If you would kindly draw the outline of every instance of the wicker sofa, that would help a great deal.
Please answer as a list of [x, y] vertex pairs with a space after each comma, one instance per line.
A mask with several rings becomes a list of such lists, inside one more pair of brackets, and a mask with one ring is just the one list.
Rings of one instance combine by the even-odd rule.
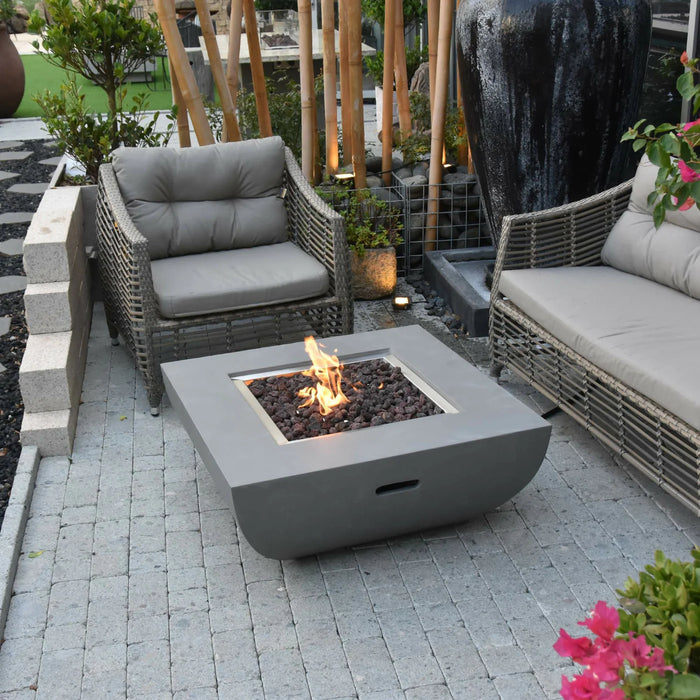
[[633, 180], [585, 200], [549, 210], [505, 217], [494, 275], [490, 327], [490, 341], [494, 374], [506, 365], [571, 415], [595, 436], [700, 516], [700, 210], [667, 212], [666, 221], [656, 230], [646, 201], [655, 181], [657, 169], [644, 158]]
[[321, 337], [353, 332], [353, 309], [349, 273], [349, 260], [343, 219], [325, 204], [306, 181], [293, 156], [278, 137], [185, 149], [163, 148], [118, 148], [113, 154], [112, 162], [100, 168], [97, 215], [98, 262], [108, 326], [113, 342], [121, 335], [143, 375], [152, 413], [157, 416], [164, 388], [160, 366], [162, 362], [296, 340], [311, 332]]

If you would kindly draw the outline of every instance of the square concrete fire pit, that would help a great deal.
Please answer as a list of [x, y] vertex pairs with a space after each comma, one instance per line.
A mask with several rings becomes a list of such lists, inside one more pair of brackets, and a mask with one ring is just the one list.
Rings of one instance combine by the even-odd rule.
[[278, 559], [294, 558], [326, 550], [460, 521], [498, 506], [520, 491], [534, 477], [545, 455], [552, 426], [417, 325], [332, 338], [321, 342], [345, 363], [380, 357], [400, 366], [407, 377], [444, 410], [443, 414], [289, 442], [285, 439], [244, 384], [247, 379], [307, 369], [310, 363], [303, 342], [162, 364], [167, 394], [221, 493], [233, 509], [238, 525], [252, 546], [263, 555]]

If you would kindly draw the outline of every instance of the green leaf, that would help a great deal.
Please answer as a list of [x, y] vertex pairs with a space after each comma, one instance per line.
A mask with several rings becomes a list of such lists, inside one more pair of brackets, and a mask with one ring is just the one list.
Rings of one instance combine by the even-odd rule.
[[662, 202], [654, 207], [653, 214], [653, 218], [655, 227], [659, 228], [663, 222], [665, 218], [665, 208]]
[[683, 98], [691, 101], [695, 96], [694, 73], [687, 71], [680, 75], [676, 82], [676, 88]]
[[38, 550], [36, 551], [32, 551], [28, 553], [28, 558], [36, 558], [42, 555], [43, 554], [43, 550]]
[[646, 153], [652, 163], [658, 167], [662, 166], [661, 157], [661, 153], [659, 143], [656, 141], [652, 141], [647, 144]]
[[696, 698], [700, 698], [700, 677], [693, 674], [680, 674], [672, 676], [668, 690], [668, 697], [674, 700], [691, 700]]

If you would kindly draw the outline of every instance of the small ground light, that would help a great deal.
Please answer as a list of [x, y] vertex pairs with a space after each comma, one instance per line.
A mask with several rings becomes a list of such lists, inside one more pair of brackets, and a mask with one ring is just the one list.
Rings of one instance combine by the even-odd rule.
[[405, 310], [411, 308], [411, 301], [409, 297], [405, 296], [395, 296], [392, 303], [394, 308], [400, 310]]
[[349, 181], [353, 180], [354, 176], [354, 173], [336, 173], [332, 176], [336, 182], [347, 183], [349, 184]]

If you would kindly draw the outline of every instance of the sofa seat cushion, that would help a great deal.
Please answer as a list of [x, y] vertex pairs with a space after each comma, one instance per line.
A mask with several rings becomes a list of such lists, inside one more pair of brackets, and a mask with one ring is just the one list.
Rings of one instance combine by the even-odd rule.
[[654, 189], [658, 169], [645, 156], [638, 166], [628, 207], [612, 229], [600, 254], [604, 263], [620, 270], [644, 277], [683, 292], [700, 300], [700, 210], [695, 206], [685, 211], [667, 211], [665, 219], [658, 229], [654, 225], [652, 209], [647, 205], [647, 198]]
[[580, 355], [680, 418], [696, 429], [700, 429], [700, 302], [675, 290], [607, 266], [517, 270], [503, 271], [498, 289], [527, 315]]
[[280, 196], [284, 181], [285, 161], [284, 145], [279, 136], [238, 142], [220, 143], [194, 148], [120, 148], [113, 151], [112, 166], [127, 210], [136, 227], [148, 241], [149, 254], [152, 259], [279, 243], [287, 240], [287, 215], [283, 200]]
[[324, 266], [291, 242], [265, 246], [153, 260], [151, 266], [155, 294], [160, 313], [167, 319], [215, 313], [295, 301], [324, 295], [329, 290], [329, 278]]

